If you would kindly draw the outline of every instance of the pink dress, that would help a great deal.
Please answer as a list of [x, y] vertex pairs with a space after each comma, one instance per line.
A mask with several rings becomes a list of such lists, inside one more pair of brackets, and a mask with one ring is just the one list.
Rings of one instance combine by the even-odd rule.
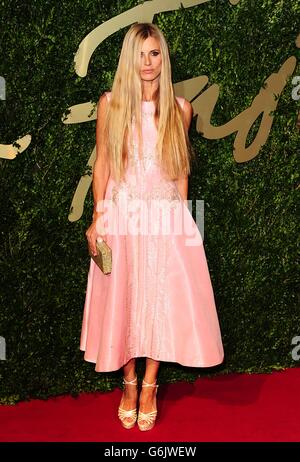
[[[89, 268], [80, 342], [80, 350], [85, 351], [84, 360], [95, 363], [95, 372], [106, 372], [118, 370], [132, 358], [147, 357], [160, 361], [174, 362], [191, 367], [207, 367], [219, 364], [223, 361], [224, 353], [212, 286], [201, 234], [187, 206], [181, 198], [175, 182], [165, 178], [155, 158], [155, 145], [157, 133], [153, 117], [154, 103], [142, 101], [143, 158], [139, 158], [136, 146], [136, 131], [134, 149], [130, 152], [125, 181], [118, 186], [110, 175], [104, 198], [113, 205], [109, 220], [114, 223], [116, 231], [111, 228], [107, 234], [107, 243], [112, 249], [112, 272], [105, 276], [91, 258]], [[128, 204], [154, 204], [158, 199], [165, 207], [128, 207]], [[184, 99], [177, 96], [178, 101], [183, 108]], [[179, 226], [166, 225], [167, 221]], [[106, 95], [110, 101], [110, 91]]]

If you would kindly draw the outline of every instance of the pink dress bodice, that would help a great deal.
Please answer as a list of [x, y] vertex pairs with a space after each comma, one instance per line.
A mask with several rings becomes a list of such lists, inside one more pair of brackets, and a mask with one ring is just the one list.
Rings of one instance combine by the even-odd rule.
[[[129, 157], [124, 181], [119, 185], [115, 184], [111, 177], [107, 191], [106, 198], [110, 197], [110, 187], [111, 189], [111, 197], [115, 203], [122, 194], [127, 198], [148, 200], [160, 198], [161, 199], [166, 199], [170, 201], [180, 201], [181, 199], [175, 182], [167, 179], [163, 173], [158, 162], [156, 146], [157, 138], [157, 129], [155, 124], [154, 113], [155, 109], [154, 102], [142, 101], [142, 138], [143, 142], [142, 153], [142, 158], [139, 157], [138, 148], [138, 138], [134, 120], [132, 125], [133, 131], [133, 148], [132, 150], [128, 141], [128, 147]], [[176, 96], [177, 100], [183, 109], [184, 98]], [[109, 102], [111, 92], [105, 92]]]

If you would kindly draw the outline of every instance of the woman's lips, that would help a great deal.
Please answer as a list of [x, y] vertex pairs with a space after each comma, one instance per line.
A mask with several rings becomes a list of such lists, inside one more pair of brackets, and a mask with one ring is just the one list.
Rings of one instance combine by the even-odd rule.
[[154, 71], [150, 70], [145, 70], [142, 72], [147, 73], [151, 73]]

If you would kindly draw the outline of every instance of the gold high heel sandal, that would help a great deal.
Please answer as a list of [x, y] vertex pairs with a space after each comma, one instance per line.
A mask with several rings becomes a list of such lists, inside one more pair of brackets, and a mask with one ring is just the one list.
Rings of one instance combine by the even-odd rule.
[[[146, 413], [142, 413], [144, 412], [139, 411], [137, 421], [139, 429], [143, 431], [150, 430], [154, 427], [156, 418], [157, 416], [157, 409], [154, 409], [156, 410]], [[157, 389], [159, 385], [156, 385], [156, 381], [151, 384], [148, 384], [144, 379], [143, 382], [142, 387], [156, 387], [155, 398], [155, 408], [156, 406], [156, 399]], [[145, 421], [145, 424], [141, 424], [142, 421]]]
[[[123, 393], [120, 405], [118, 409], [118, 416], [121, 421], [123, 427], [127, 429], [128, 429], [132, 428], [135, 424], [137, 419], [137, 408], [136, 408], [129, 410], [125, 410], [122, 408], [122, 404], [124, 395], [124, 391]], [[123, 382], [124, 386], [127, 385], [133, 385], [137, 386], [137, 376], [131, 381], [127, 381], [124, 376], [123, 378]], [[130, 418], [132, 420], [129, 422], [124, 420], [129, 418]]]

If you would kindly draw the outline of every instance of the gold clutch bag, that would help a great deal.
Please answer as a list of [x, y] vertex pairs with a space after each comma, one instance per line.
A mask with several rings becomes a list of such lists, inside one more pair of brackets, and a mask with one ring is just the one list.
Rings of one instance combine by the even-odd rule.
[[104, 274], [108, 274], [111, 273], [112, 267], [112, 250], [104, 240], [100, 241], [96, 240], [97, 255], [93, 255], [89, 247], [89, 253], [92, 258]]

